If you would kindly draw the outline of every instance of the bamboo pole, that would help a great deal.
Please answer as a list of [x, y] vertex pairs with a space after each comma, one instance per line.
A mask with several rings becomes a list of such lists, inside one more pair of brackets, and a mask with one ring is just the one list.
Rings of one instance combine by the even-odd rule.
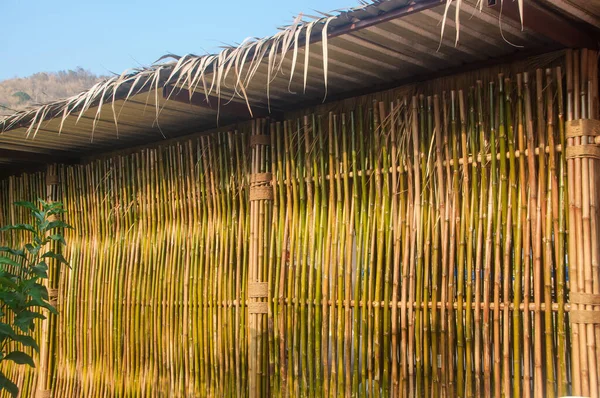
[[[75, 267], [58, 278], [60, 314], [47, 347], [58, 355], [48, 362], [47, 385], [56, 396], [152, 395], [189, 396], [450, 396], [594, 394], [597, 390], [598, 324], [576, 322], [579, 311], [597, 311], [596, 303], [580, 297], [599, 293], [595, 158], [572, 157], [570, 146], [596, 144], [595, 136], [568, 135], [568, 123], [598, 113], [594, 52], [567, 53], [565, 91], [561, 68], [537, 71], [534, 80], [524, 70], [515, 77], [481, 74], [482, 81], [457, 81], [447, 93], [418, 91], [405, 100], [389, 93], [333, 108], [329, 114], [307, 113], [279, 122], [257, 120], [206, 136], [63, 168], [61, 194], [77, 232], [69, 232], [67, 254]], [[43, 177], [28, 175], [2, 182], [0, 221], [22, 217], [20, 211], [7, 210], [3, 203], [44, 190]], [[37, 390], [37, 374], [10, 369], [28, 392]], [[256, 185], [266, 186], [272, 198], [255, 200]], [[260, 137], [271, 131], [269, 142]], [[272, 178], [257, 180], [265, 172]]]

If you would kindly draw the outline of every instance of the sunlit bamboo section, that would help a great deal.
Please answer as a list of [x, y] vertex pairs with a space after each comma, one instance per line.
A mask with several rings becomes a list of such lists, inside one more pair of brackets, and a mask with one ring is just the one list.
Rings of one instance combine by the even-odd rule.
[[[50, 339], [49, 381], [54, 396], [227, 396], [494, 397], [597, 396], [599, 392], [600, 340], [600, 258], [598, 220], [598, 78], [597, 51], [568, 51], [565, 58], [539, 68], [515, 70], [421, 86], [395, 97], [377, 96], [279, 120], [259, 119], [212, 134], [60, 168], [60, 196], [73, 229], [66, 234], [71, 268], [62, 270], [58, 282], [58, 317]], [[7, 203], [44, 193], [43, 173], [0, 181], [0, 225], [19, 219]], [[16, 373], [27, 391], [35, 391], [35, 372]]]
[[[271, 277], [273, 320], [278, 326], [269, 333], [277, 348], [272, 354], [277, 391], [285, 391], [293, 396], [563, 396], [573, 393], [595, 396], [598, 387], [596, 342], [597, 314], [592, 312], [598, 296], [585, 296], [585, 318], [569, 319], [569, 289], [579, 271], [579, 291], [595, 295], [597, 226], [595, 179], [591, 165], [574, 173], [586, 183], [572, 194], [564, 148], [569, 144], [564, 121], [597, 115], [597, 54], [584, 51], [568, 55], [586, 65], [587, 74], [578, 74], [570, 64], [507, 75], [441, 92], [401, 97], [395, 100], [275, 123], [274, 182], [276, 204], [272, 223], [276, 235]], [[581, 228], [582, 239], [572, 239], [577, 248], [568, 246], [573, 228]], [[581, 353], [575, 352], [576, 338], [581, 339]], [[568, 252], [584, 258], [569, 261]], [[581, 212], [573, 221], [572, 205]], [[575, 157], [574, 163], [596, 161]], [[586, 91], [572, 91], [578, 83]], [[576, 107], [587, 110], [571, 114]]]
[[232, 131], [177, 144], [64, 169], [63, 182], [64, 201], [74, 232], [69, 234], [71, 270], [62, 274], [59, 300], [60, 316], [56, 339], [57, 363], [54, 390], [55, 396], [126, 396], [140, 394], [160, 396], [217, 396], [246, 395], [246, 345], [238, 343], [246, 338], [245, 292], [248, 257], [248, 230], [246, 164], [246, 133]]

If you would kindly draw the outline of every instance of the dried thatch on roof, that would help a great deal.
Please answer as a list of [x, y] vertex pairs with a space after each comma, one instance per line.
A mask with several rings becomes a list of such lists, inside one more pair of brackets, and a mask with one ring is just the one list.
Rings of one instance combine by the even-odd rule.
[[[115, 105], [117, 99], [127, 99], [142, 92], [153, 90], [158, 105], [159, 90], [169, 85], [189, 90], [190, 96], [200, 87], [207, 99], [212, 95], [218, 98], [217, 106], [236, 97], [244, 100], [251, 116], [253, 109], [245, 91], [263, 61], [268, 64], [266, 89], [268, 98], [271, 81], [279, 74], [290, 75], [290, 86], [298, 63], [299, 48], [305, 46], [303, 80], [305, 90], [310, 56], [310, 43], [321, 41], [325, 97], [327, 93], [328, 73], [328, 48], [327, 41], [332, 29], [338, 29], [353, 23], [359, 13], [373, 13], [371, 6], [378, 5], [377, 11], [406, 7], [416, 7], [427, 0], [373, 0], [356, 7], [317, 17], [298, 15], [292, 24], [281, 28], [277, 34], [262, 38], [247, 38], [240, 45], [224, 47], [218, 54], [197, 55], [189, 54], [181, 57], [173, 54], [168, 54], [158, 59], [155, 64], [147, 67], [131, 69], [96, 84], [88, 90], [66, 99], [56, 101], [13, 114], [0, 120], [0, 132], [28, 125], [27, 137], [35, 137], [42, 123], [49, 118], [61, 117], [62, 121], [59, 132], [68, 117], [77, 115], [77, 121], [87, 111], [95, 107], [94, 129], [103, 109], [109, 106], [117, 129], [119, 110]], [[444, 15], [440, 24], [440, 47], [443, 37], [450, 6], [455, 5], [454, 21], [456, 29], [456, 45], [459, 39], [461, 8], [464, 0], [439, 0], [446, 3]], [[283, 61], [291, 51], [292, 59], [289, 70], [284, 70]], [[233, 76], [233, 87], [227, 87], [226, 79]], [[475, 8], [483, 9], [483, 0], [477, 0]], [[228, 88], [233, 94], [223, 95], [223, 88]], [[161, 111], [157, 104], [156, 111], [157, 119]], [[523, 0], [517, 0], [521, 11]]]

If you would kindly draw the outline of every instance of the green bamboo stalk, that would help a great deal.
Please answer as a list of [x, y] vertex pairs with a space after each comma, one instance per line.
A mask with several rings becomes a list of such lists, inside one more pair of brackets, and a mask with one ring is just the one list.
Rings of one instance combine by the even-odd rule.
[[[435, 316], [437, 302], [431, 298], [432, 282], [434, 277], [432, 270], [436, 244], [434, 236], [435, 234], [435, 214], [433, 173], [434, 165], [432, 154], [434, 138], [433, 125], [433, 112], [431, 98], [427, 98], [426, 116], [427, 124], [424, 136], [421, 145], [423, 155], [427, 160], [425, 166], [427, 173], [424, 173], [424, 181], [427, 210], [426, 216], [425, 237], [424, 285], [423, 291], [424, 305], [423, 317], [424, 316], [423, 362], [425, 377], [425, 393], [431, 397], [436, 386], [432, 382], [432, 376], [435, 358], [431, 341], [433, 340], [432, 333], [434, 333], [432, 320]], [[429, 303], [431, 303], [431, 315], [429, 308]]]
[[482, 372], [481, 353], [482, 353], [481, 340], [482, 335], [481, 326], [482, 281], [483, 273], [482, 265], [484, 261], [484, 235], [488, 221], [491, 217], [486, 206], [486, 201], [488, 196], [487, 159], [488, 144], [484, 124], [483, 110], [482, 87], [481, 81], [477, 81], [476, 93], [475, 94], [477, 128], [479, 135], [479, 155], [481, 163], [480, 170], [481, 175], [479, 208], [480, 210], [478, 218], [475, 269], [475, 282], [474, 293], [475, 297], [474, 326], [474, 362], [475, 384], [475, 396], [483, 395], [481, 379]]
[[[447, 275], [447, 306], [448, 314], [446, 323], [447, 327], [446, 361], [448, 378], [447, 383], [447, 395], [455, 395], [454, 353], [452, 349], [455, 345], [454, 333], [454, 327], [455, 323], [453, 306], [455, 294], [454, 290], [455, 280], [454, 264], [456, 260], [456, 248], [457, 238], [456, 234], [459, 203], [459, 194], [458, 185], [459, 183], [458, 170], [457, 138], [455, 108], [452, 99], [455, 95], [451, 93], [451, 104], [444, 104], [445, 119], [446, 125], [451, 125], [449, 130], [452, 141], [451, 145], [452, 161], [452, 170], [450, 173], [450, 162], [446, 161], [448, 165], [447, 170], [448, 187], [452, 187], [449, 192], [450, 204], [449, 219], [454, 220], [450, 225], [450, 231], [449, 244], [450, 244]], [[446, 159], [450, 159], [450, 149], [446, 144]]]
[[422, 256], [422, 235], [421, 233], [422, 225], [420, 221], [421, 211], [421, 181], [420, 174], [418, 112], [417, 98], [413, 96], [411, 102], [410, 116], [411, 124], [410, 133], [412, 137], [413, 161], [408, 167], [409, 181], [414, 181], [414, 186], [408, 194], [413, 198], [412, 210], [410, 269], [409, 274], [409, 292], [408, 299], [409, 303], [408, 320], [408, 332], [409, 336], [408, 351], [408, 355], [409, 391], [418, 391], [418, 377], [415, 380], [414, 370], [418, 369], [417, 363], [418, 355], [415, 351], [415, 342], [417, 338], [416, 328], [418, 327], [414, 313], [420, 308], [414, 304], [416, 295], [417, 285], [415, 278], [417, 273], [418, 263]]
[[[453, 215], [454, 224], [451, 231], [451, 241], [452, 246], [450, 252], [449, 288], [450, 297], [454, 298], [454, 293], [457, 301], [462, 300], [462, 295], [461, 291], [462, 283], [461, 278], [463, 274], [461, 271], [462, 263], [460, 254], [456, 256], [456, 246], [459, 246], [458, 252], [460, 253], [465, 246], [461, 243], [464, 230], [464, 203], [460, 200], [461, 196], [459, 190], [459, 146], [457, 120], [457, 110], [456, 91], [451, 91], [450, 115], [452, 142], [453, 171], [452, 175]], [[457, 304], [456, 319], [449, 318], [449, 343], [457, 346], [456, 357], [456, 373], [451, 370], [451, 377], [450, 388], [453, 393], [460, 397], [464, 395], [464, 371], [462, 349], [463, 345], [458, 323], [460, 322], [462, 332], [462, 306]], [[454, 359], [451, 353], [449, 359], [450, 370], [453, 366]], [[456, 374], [455, 384], [453, 383], [452, 376]], [[455, 270], [453, 265], [456, 265], [456, 281], [455, 278]], [[453, 306], [454, 299], [451, 303]], [[455, 285], [457, 285], [455, 293]]]
[[[467, 243], [466, 248], [467, 252], [466, 267], [466, 288], [465, 292], [466, 296], [465, 327], [465, 354], [466, 380], [465, 385], [466, 391], [465, 395], [469, 397], [473, 396], [473, 312], [472, 304], [473, 302], [473, 286], [474, 272], [473, 268], [474, 242], [477, 238], [478, 234], [479, 207], [480, 201], [478, 197], [478, 170], [477, 172], [478, 163], [473, 159], [471, 165], [472, 169], [471, 176], [471, 186], [470, 211], [467, 235]], [[474, 158], [477, 151], [477, 140], [475, 116], [474, 91], [472, 87], [469, 92], [468, 101], [469, 114], [468, 125], [468, 133], [470, 149], [468, 152], [472, 153]]]
[[[553, 236], [558, 235], [558, 183], [556, 175], [555, 149], [554, 138], [554, 128], [552, 80], [550, 68], [546, 72], [546, 107], [547, 111], [546, 116], [546, 132], [548, 140], [549, 150], [546, 197], [546, 222], [544, 236], [545, 251], [544, 264], [544, 299], [546, 308], [550, 308], [552, 305], [553, 278], [555, 278], [556, 272], [553, 266], [555, 261], [557, 266], [558, 259], [553, 259], [553, 255], [555, 250], [553, 243]], [[553, 322], [553, 315], [551, 311], [545, 311], [546, 352], [553, 355], [549, 357], [554, 359], [554, 346], [553, 335], [556, 331]], [[551, 375], [549, 380], [547, 380], [547, 393], [557, 393], [556, 384], [554, 377], [554, 365], [548, 366], [547, 374]], [[543, 107], [537, 110], [543, 112]], [[540, 153], [546, 152], [540, 149]], [[545, 149], [545, 139], [543, 148]]]
[[286, 179], [289, 185], [287, 192], [287, 200], [288, 206], [287, 211], [289, 227], [289, 248], [285, 254], [287, 266], [286, 311], [286, 329], [285, 333], [286, 339], [290, 340], [285, 345], [285, 356], [286, 366], [283, 373], [287, 376], [284, 389], [285, 393], [293, 397], [296, 392], [293, 381], [294, 371], [293, 338], [293, 324], [294, 320], [293, 303], [295, 272], [295, 268], [294, 264], [295, 260], [297, 221], [297, 212], [298, 214], [296, 179], [292, 176], [295, 169], [295, 156], [292, 156], [291, 125], [287, 121], [284, 125], [284, 139], [285, 153], [290, 154], [289, 161], [286, 161]]
[[[299, 167], [298, 174], [300, 193], [301, 219], [301, 228], [303, 232], [301, 246], [300, 269], [300, 286], [299, 293], [296, 304], [299, 308], [300, 313], [299, 320], [300, 324], [296, 331], [299, 336], [299, 350], [298, 352], [301, 356], [301, 373], [302, 383], [300, 387], [300, 396], [307, 396], [309, 391], [309, 373], [308, 366], [307, 333], [308, 323], [307, 314], [308, 306], [307, 302], [308, 294], [307, 279], [308, 281], [308, 257], [310, 228], [309, 227], [312, 216], [312, 197], [309, 196], [310, 184], [310, 179], [305, 178], [310, 174], [308, 117], [305, 115], [302, 127], [298, 125], [298, 153], [303, 155], [298, 158]], [[304, 152], [300, 143], [300, 137], [304, 137]]]
[[[379, 219], [378, 214], [379, 205], [375, 178], [370, 178], [370, 191], [369, 226], [368, 243], [369, 247], [367, 255], [368, 262], [367, 269], [368, 278], [366, 292], [367, 290], [367, 316], [365, 321], [366, 337], [366, 344], [368, 384], [366, 384], [367, 392], [370, 396], [374, 394], [374, 345], [373, 326], [375, 275], [375, 261], [377, 228]], [[370, 158], [368, 158], [368, 163], [371, 168], [376, 163], [376, 155], [374, 151], [375, 146], [373, 142], [376, 136], [374, 127], [376, 118], [374, 115], [374, 110], [370, 108], [369, 117], [369, 128], [368, 135], [370, 151]]]
[[[393, 259], [393, 269], [391, 295], [391, 349], [392, 350], [391, 357], [392, 366], [391, 373], [391, 389], [390, 393], [393, 397], [399, 395], [400, 390], [399, 381], [400, 378], [398, 370], [398, 299], [400, 272], [401, 239], [400, 222], [402, 215], [398, 207], [398, 197], [401, 193], [398, 189], [399, 184], [398, 177], [398, 168], [403, 167], [398, 163], [397, 131], [400, 124], [399, 106], [391, 102], [390, 113], [391, 166], [392, 170], [391, 206], [390, 210], [392, 219]], [[357, 182], [353, 186], [358, 187]], [[358, 361], [356, 361], [356, 367], [358, 367]], [[354, 297], [358, 297], [357, 293]]]
[[[324, 308], [325, 304], [323, 300], [323, 287], [327, 280], [323, 278], [324, 273], [323, 268], [323, 256], [326, 226], [325, 228], [326, 217], [328, 213], [326, 200], [327, 194], [325, 181], [320, 180], [320, 189], [317, 190], [318, 194], [315, 198], [315, 203], [321, 202], [320, 209], [318, 235], [318, 244], [316, 260], [316, 284], [315, 288], [316, 294], [316, 306], [315, 333], [317, 334], [324, 329]], [[323, 345], [322, 340], [315, 336], [315, 367], [316, 381], [315, 396], [322, 396], [323, 390], [323, 373], [324, 371], [321, 359], [323, 351], [322, 350]], [[325, 177], [325, 168], [324, 163], [325, 155], [325, 151], [323, 143], [322, 122], [321, 116], [317, 121], [318, 153], [318, 174]], [[314, 170], [317, 172], [317, 168], [315, 164]]]
[[[318, 232], [317, 227], [319, 223], [319, 197], [318, 188], [313, 189], [312, 182], [318, 183], [318, 171], [316, 161], [314, 146], [316, 142], [316, 125], [314, 115], [310, 119], [310, 125], [305, 121], [305, 141], [307, 169], [307, 193], [308, 197], [311, 202], [309, 206], [312, 210], [311, 225], [309, 228], [310, 233], [309, 242], [309, 257], [308, 262], [309, 266], [308, 289], [307, 329], [308, 331], [307, 343], [308, 361], [308, 381], [309, 385], [308, 394], [309, 397], [314, 397], [314, 388], [309, 387], [315, 385], [316, 380], [315, 375], [314, 351], [315, 333], [314, 325], [315, 304], [314, 297], [315, 295], [313, 287], [315, 284], [316, 239], [318, 239]], [[313, 182], [310, 179], [310, 175], [312, 171]]]
[[332, 224], [334, 224], [335, 197], [334, 176], [335, 171], [333, 157], [333, 119], [330, 112], [328, 120], [328, 160], [329, 187], [327, 234], [324, 257], [323, 282], [322, 286], [323, 290], [322, 301], [323, 299], [323, 320], [322, 343], [323, 382], [323, 396], [329, 396], [329, 352], [329, 329], [330, 315], [329, 317], [330, 272], [332, 237], [335, 233], [332, 228]]
[[415, 204], [416, 236], [415, 241], [417, 246], [415, 250], [414, 288], [414, 300], [410, 300], [411, 304], [414, 302], [414, 327], [413, 325], [415, 343], [414, 348], [414, 363], [416, 374], [415, 392], [418, 394], [424, 394], [422, 359], [422, 341], [421, 318], [422, 289], [423, 245], [423, 238], [424, 220], [423, 216], [424, 212], [421, 209], [422, 198], [421, 189], [422, 180], [420, 176], [424, 174], [423, 159], [421, 159], [422, 149], [419, 143], [422, 139], [424, 124], [421, 119], [424, 112], [420, 112], [417, 97], [413, 97], [412, 103], [413, 111], [412, 131], [414, 158], [415, 180], [416, 184], [415, 195]]
[[[526, 180], [525, 171], [526, 173], [525, 156], [519, 155], [519, 180], [518, 189], [519, 193], [518, 198], [518, 211], [516, 219], [515, 240], [513, 304], [513, 318], [512, 322], [513, 330], [513, 396], [521, 396], [521, 376], [522, 372], [521, 353], [521, 342], [519, 337], [522, 326], [521, 313], [515, 309], [520, 308], [522, 297], [522, 286], [523, 272], [522, 268], [523, 248], [523, 235], [522, 231], [526, 224], [527, 202], [526, 193], [526, 189], [522, 186]], [[518, 146], [521, 154], [525, 153], [525, 143], [523, 119], [522, 78], [520, 74], [517, 77], [517, 105], [516, 109], [517, 123]]]
[[331, 164], [335, 177], [335, 195], [336, 201], [335, 224], [332, 245], [333, 250], [332, 263], [334, 267], [332, 271], [332, 284], [331, 289], [333, 293], [331, 322], [331, 335], [332, 359], [330, 385], [332, 395], [337, 396], [340, 385], [341, 361], [343, 354], [340, 339], [343, 328], [341, 315], [342, 309], [343, 285], [343, 269], [341, 256], [344, 252], [344, 248], [345, 228], [344, 229], [345, 217], [344, 208], [343, 204], [341, 166], [337, 137], [339, 124], [337, 115], [333, 114], [333, 129], [330, 136], [331, 141], [329, 150], [334, 152], [330, 156], [330, 160], [335, 159]]
[[380, 114], [377, 106], [374, 106], [373, 133], [374, 131], [374, 167], [376, 215], [375, 221], [377, 225], [376, 230], [376, 258], [373, 301], [374, 299], [373, 322], [373, 362], [374, 372], [372, 392], [374, 397], [380, 396], [382, 389], [382, 368], [381, 364], [382, 346], [381, 342], [382, 324], [381, 310], [383, 274], [383, 264], [384, 242], [386, 229], [385, 224], [387, 209], [387, 202], [383, 186], [383, 178], [381, 174], [381, 162], [383, 157], [385, 160], [385, 145], [381, 142], [382, 132], [382, 121], [383, 115]]
[[490, 320], [490, 301], [493, 289], [491, 285], [492, 275], [493, 271], [492, 266], [495, 251], [495, 243], [499, 236], [498, 231], [500, 227], [498, 214], [501, 214], [501, 209], [497, 204], [497, 185], [495, 121], [494, 90], [494, 85], [491, 81], [489, 85], [490, 117], [490, 150], [491, 154], [490, 171], [490, 182], [488, 208], [488, 221], [486, 229], [486, 241], [485, 258], [483, 282], [483, 359], [484, 381], [484, 396], [492, 396], [491, 366], [492, 354], [492, 342]]
[[[356, 205], [353, 197], [350, 192], [349, 173], [351, 172], [349, 163], [346, 119], [345, 115], [342, 115], [342, 162], [344, 178], [343, 184], [344, 188], [345, 207], [346, 211], [345, 218], [349, 224], [346, 229], [345, 245], [346, 249], [344, 253], [345, 259], [344, 270], [345, 274], [344, 287], [344, 342], [343, 346], [344, 354], [344, 367], [343, 371], [345, 383], [345, 396], [350, 396], [352, 388], [352, 368], [351, 364], [352, 358], [352, 324], [351, 301], [352, 297], [353, 249], [353, 245], [355, 234], [354, 228], [355, 214], [354, 210]], [[342, 393], [342, 387], [338, 390]]]
[[[557, 250], [558, 262], [557, 260], [556, 282], [557, 290], [556, 297], [558, 306], [557, 323], [558, 381], [558, 394], [564, 397], [567, 393], [566, 347], [567, 333], [565, 329], [565, 316], [564, 307], [565, 299], [564, 295], [565, 289], [565, 267], [562, 266], [565, 256], [566, 228], [568, 210], [566, 206], [565, 198], [567, 198], [566, 186], [567, 172], [566, 160], [563, 153], [559, 160], [559, 214], [558, 229]], [[557, 78], [556, 83], [557, 93], [559, 137], [561, 148], [566, 148], [566, 139], [564, 123], [564, 110], [562, 78], [563, 78], [561, 68], [557, 66], [556, 71]]]
[[[372, 370], [371, 355], [372, 351], [370, 329], [370, 322], [372, 311], [372, 274], [372, 241], [373, 235], [369, 233], [375, 224], [373, 222], [374, 200], [374, 178], [369, 178], [369, 190], [367, 192], [367, 184], [366, 173], [361, 173], [361, 190], [366, 194], [365, 207], [368, 202], [366, 222], [363, 245], [364, 248], [363, 265], [362, 273], [363, 277], [362, 297], [361, 332], [362, 339], [361, 344], [361, 370], [362, 390], [359, 395], [366, 396], [369, 392], [372, 385]], [[363, 170], [367, 170], [371, 159], [368, 157], [367, 150], [363, 147], [365, 140], [364, 138], [360, 142], [361, 163]], [[360, 136], [364, 137], [363, 130], [362, 116], [361, 114], [359, 128]], [[371, 111], [369, 110], [367, 120], [371, 119]], [[366, 134], [366, 138], [371, 139], [371, 134]], [[359, 108], [359, 112], [362, 112], [362, 108]], [[366, 126], [370, 126], [369, 121]]]
[[[513, 227], [512, 236], [520, 234], [519, 225], [519, 209], [517, 196], [519, 192], [516, 174], [515, 141], [515, 132], [512, 111], [513, 106], [512, 102], [511, 81], [507, 77], [504, 81], [505, 94], [504, 105], [506, 120], [507, 139], [509, 156], [509, 190], [512, 196], [509, 199], [512, 205], [512, 219]], [[504, 344], [504, 376], [505, 380], [504, 391], [508, 395], [511, 388], [510, 378], [513, 379], [512, 385], [513, 390], [519, 390], [518, 386], [514, 387], [520, 383], [520, 377], [515, 377], [511, 376], [510, 363], [510, 353], [509, 344]], [[519, 268], [521, 259], [519, 255], [515, 255], [513, 268], [511, 278], [517, 285], [521, 282], [516, 282], [517, 274], [520, 279], [520, 272]], [[509, 317], [508, 306], [505, 304], [503, 325], [505, 333], [504, 341], [509, 341]], [[504, 297], [503, 301], [508, 304], [509, 296], [509, 280], [505, 281]], [[515, 246], [515, 253], [518, 253], [520, 242], [520, 236], [515, 236], [514, 240], [517, 246]], [[513, 369], [513, 374], [520, 374], [519, 366]], [[513, 297], [520, 295], [514, 292]], [[516, 319], [516, 327], [520, 323]], [[513, 314], [518, 314], [516, 308]]]
[[[538, 169], [539, 174], [538, 183], [538, 208], [536, 218], [536, 247], [534, 279], [535, 283], [534, 289], [536, 301], [536, 314], [535, 318], [536, 332], [536, 338], [541, 346], [542, 333], [546, 333], [542, 328], [552, 323], [550, 317], [542, 327], [541, 312], [542, 286], [544, 274], [551, 272], [545, 265], [548, 264], [544, 259], [544, 242], [548, 239], [544, 226], [546, 218], [547, 200], [547, 187], [548, 175], [546, 169], [546, 156], [545, 152], [546, 142], [546, 135], [544, 119], [543, 80], [543, 71], [540, 69], [536, 69], [536, 87], [537, 99], [536, 103], [537, 123], [538, 123], [537, 130], [539, 142]], [[552, 366], [547, 366], [545, 374], [546, 384], [546, 394], [554, 394], [554, 370]], [[546, 358], [553, 358], [552, 341], [547, 336], [545, 340]], [[540, 396], [543, 383], [543, 365], [541, 362], [538, 372], [540, 377], [537, 391]], [[551, 312], [547, 314], [551, 317]]]
[[361, 151], [361, 158], [364, 152], [362, 148], [362, 112], [359, 106], [358, 113], [358, 126], [354, 116], [354, 112], [350, 113], [351, 142], [353, 182], [353, 197], [354, 203], [360, 203], [360, 207], [355, 205], [354, 209], [355, 225], [357, 226], [356, 247], [356, 266], [353, 315], [352, 334], [352, 351], [355, 355], [354, 365], [352, 371], [352, 397], [357, 397], [359, 394], [359, 385], [361, 381], [361, 374], [359, 370], [359, 363], [361, 362], [360, 349], [361, 345], [360, 332], [360, 317], [363, 313], [365, 307], [362, 303], [361, 299], [363, 274], [362, 269], [363, 264], [362, 255], [364, 248], [363, 240], [366, 214], [366, 206], [367, 202], [365, 197], [366, 193], [366, 173], [361, 173], [359, 181], [359, 166], [357, 156], [357, 136], [356, 132], [358, 129]]
[[392, 230], [393, 226], [391, 222], [391, 195], [389, 165], [388, 144], [392, 122], [392, 113], [386, 115], [385, 104], [381, 101], [379, 104], [381, 123], [380, 128], [383, 140], [381, 144], [382, 152], [382, 164], [384, 173], [382, 173], [383, 185], [383, 196], [384, 204], [383, 217], [384, 241], [379, 242], [385, 244], [384, 250], [385, 254], [385, 272], [382, 272], [383, 282], [383, 323], [382, 331], [383, 339], [383, 346], [382, 357], [383, 361], [382, 382], [382, 396], [390, 396], [390, 355], [390, 335], [391, 321], [390, 316], [391, 276], [392, 266], [391, 262], [392, 256]]
[[[524, 252], [529, 253], [533, 248], [535, 228], [537, 193], [536, 173], [535, 172], [533, 125], [531, 113], [530, 95], [528, 79], [527, 73], [523, 73], [523, 80], [524, 86], [523, 93], [525, 128], [525, 134], [527, 138], [527, 146], [528, 150], [527, 155], [528, 189], [527, 227], [525, 228], [524, 247]], [[529, 349], [531, 337], [531, 330], [530, 311], [525, 311], [523, 320], [524, 348], [524, 356], [523, 377], [525, 385], [531, 385], [532, 376], [530, 372], [531, 354], [531, 350]], [[526, 258], [524, 270], [524, 302], [525, 308], [529, 308], [531, 293], [531, 270], [532, 260]], [[530, 388], [525, 391], [525, 395], [529, 395], [534, 390]]]
[[444, 157], [443, 150], [442, 125], [441, 126], [439, 97], [435, 94], [433, 101], [434, 132], [436, 147], [436, 165], [435, 196], [438, 212], [438, 220], [435, 226], [433, 242], [434, 242], [434, 254], [432, 260], [433, 265], [432, 276], [432, 302], [437, 308], [439, 286], [442, 285], [440, 300], [441, 307], [439, 317], [437, 311], [433, 310], [432, 323], [433, 332], [432, 339], [433, 381], [433, 394], [434, 398], [438, 397], [444, 392], [443, 388], [444, 384], [444, 370], [443, 366], [444, 348], [443, 350], [444, 341], [442, 333], [444, 320], [445, 308], [445, 273], [447, 253], [447, 226], [445, 218], [447, 213], [446, 206], [446, 193], [444, 181], [443, 162]]
[[276, 178], [280, 175], [280, 153], [278, 144], [280, 131], [280, 123], [272, 123], [270, 128], [271, 134], [271, 170], [274, 177], [273, 190], [273, 214], [271, 230], [271, 238], [269, 254], [268, 286], [269, 312], [268, 318], [269, 338], [269, 373], [270, 379], [269, 384], [271, 392], [276, 395], [281, 394], [279, 383], [280, 378], [279, 367], [279, 357], [278, 353], [279, 345], [279, 329], [275, 322], [279, 317], [279, 282], [281, 274], [281, 235], [280, 231], [282, 195], [281, 179]]
[[335, 148], [336, 162], [337, 166], [336, 171], [336, 186], [338, 201], [338, 211], [341, 211], [339, 234], [339, 245], [337, 273], [337, 298], [336, 302], [337, 308], [337, 374], [336, 387], [335, 391], [338, 396], [343, 395], [344, 387], [344, 341], [345, 321], [344, 312], [345, 283], [344, 281], [347, 251], [346, 253], [346, 243], [348, 232], [348, 218], [351, 211], [349, 207], [347, 157], [345, 116], [343, 113], [340, 118], [340, 129], [342, 133], [342, 148], [336, 144]]

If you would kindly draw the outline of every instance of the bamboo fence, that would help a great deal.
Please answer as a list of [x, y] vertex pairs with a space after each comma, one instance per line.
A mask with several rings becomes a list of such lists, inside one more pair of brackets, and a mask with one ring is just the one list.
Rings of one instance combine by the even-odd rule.
[[[67, 253], [72, 269], [62, 270], [57, 280], [59, 313], [49, 341], [48, 387], [56, 397], [83, 396], [419, 396], [438, 397], [598, 395], [600, 355], [598, 209], [598, 125], [592, 119], [598, 119], [598, 53], [570, 50], [559, 63], [535, 70], [496, 75], [457, 87], [369, 102], [329, 112], [310, 113], [283, 121], [260, 119], [218, 133], [96, 160], [84, 165], [59, 166], [60, 196], [68, 211]], [[43, 173], [0, 181], [0, 224], [15, 219], [11, 201], [35, 196], [45, 189]], [[13, 370], [21, 379], [26, 395], [35, 390], [34, 371]]]

